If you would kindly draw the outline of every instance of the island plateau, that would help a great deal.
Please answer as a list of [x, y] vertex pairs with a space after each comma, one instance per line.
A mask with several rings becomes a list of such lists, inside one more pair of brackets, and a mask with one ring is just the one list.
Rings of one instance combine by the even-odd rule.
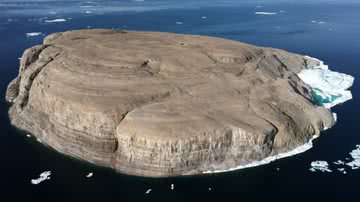
[[[201, 174], [211, 172], [230, 170], [292, 151], [319, 136], [321, 131], [332, 127], [336, 121], [330, 109], [333, 105], [351, 99], [351, 93], [347, 89], [351, 87], [353, 80], [351, 76], [330, 71], [320, 60], [274, 48], [259, 47], [235, 41], [204, 36], [164, 33], [94, 29], [92, 30], [78, 30], [52, 34], [45, 38], [43, 44], [27, 49], [21, 58], [18, 76], [9, 84], [6, 94], [6, 98], [10, 105], [9, 114], [12, 125], [31, 134], [44, 144], [64, 154], [99, 165], [112, 168], [122, 173], [141, 176], [158, 177]], [[330, 81], [326, 75], [332, 76]]]

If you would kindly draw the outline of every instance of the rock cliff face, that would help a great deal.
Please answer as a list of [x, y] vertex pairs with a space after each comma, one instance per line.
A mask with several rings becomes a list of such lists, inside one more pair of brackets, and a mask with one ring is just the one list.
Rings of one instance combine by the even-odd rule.
[[235, 167], [279, 153], [288, 151], [308, 141], [313, 135], [317, 135], [325, 128], [331, 127], [334, 123], [331, 113], [325, 108], [313, 105], [309, 92], [309, 87], [298, 78], [297, 73], [306, 68], [311, 68], [317, 61], [302, 56], [271, 48], [258, 47], [238, 42], [211, 37], [149, 32], [137, 32], [106, 30], [80, 30], [53, 34], [45, 38], [43, 45], [33, 47], [25, 51], [22, 57], [18, 76], [9, 85], [6, 96], [7, 101], [11, 103], [9, 114], [12, 124], [31, 133], [45, 144], [62, 153], [103, 166], [110, 167], [127, 174], [154, 177], [193, 174], [199, 174], [205, 171]]

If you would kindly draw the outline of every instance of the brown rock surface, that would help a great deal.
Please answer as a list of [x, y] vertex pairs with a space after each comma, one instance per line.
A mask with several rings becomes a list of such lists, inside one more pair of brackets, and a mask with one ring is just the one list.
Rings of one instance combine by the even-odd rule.
[[299, 55], [280, 50], [255, 46], [228, 40], [203, 36], [185, 35], [165, 33], [104, 30], [81, 30], [53, 34], [47, 37], [42, 45], [33, 47], [25, 51], [21, 60], [19, 75], [9, 85], [6, 98], [12, 104], [9, 113], [12, 124], [33, 134], [43, 142], [58, 151], [103, 166], [110, 167], [127, 174], [146, 176], [167, 176], [197, 174], [210, 170], [232, 168], [282, 152], [288, 151], [303, 144], [326, 127], [330, 127], [335, 123], [330, 113], [326, 108], [315, 106], [310, 100], [308, 86], [299, 79], [296, 74], [305, 68], [311, 67], [314, 61]]

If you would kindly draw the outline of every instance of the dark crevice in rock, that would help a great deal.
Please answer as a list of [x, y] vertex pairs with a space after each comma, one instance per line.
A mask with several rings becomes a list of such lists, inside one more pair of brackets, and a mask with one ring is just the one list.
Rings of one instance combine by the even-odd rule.
[[40, 57], [39, 57], [42, 51], [49, 46], [45, 46], [45, 48], [41, 49], [33, 60], [30, 60], [33, 62], [27, 65], [29, 66], [33, 64], [34, 65], [38, 65], [35, 63], [40, 62], [40, 66], [36, 66], [32, 69], [25, 68], [24, 72], [25, 71], [30, 71], [26, 78], [21, 78], [21, 82], [25, 82], [24, 86], [25, 87], [19, 90], [22, 90], [20, 99], [18, 102], [20, 109], [22, 109], [27, 105], [29, 97], [29, 93], [33, 82], [43, 69], [46, 66], [56, 58], [60, 53], [60, 52], [56, 54], [53, 56], [43, 59], [44, 58], [40, 59], [43, 61], [39, 61]]

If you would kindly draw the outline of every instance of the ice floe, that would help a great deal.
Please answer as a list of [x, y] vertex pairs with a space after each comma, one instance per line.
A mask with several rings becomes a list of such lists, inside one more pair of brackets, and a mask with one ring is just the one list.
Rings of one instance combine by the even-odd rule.
[[297, 154], [302, 153], [310, 149], [313, 145], [312, 141], [318, 137], [320, 136], [315, 135], [306, 143], [290, 151], [283, 153], [278, 154], [273, 156], [270, 156], [264, 159], [259, 161], [255, 161], [245, 165], [241, 165], [236, 167], [225, 170], [211, 170], [203, 172], [206, 174], [211, 173], [217, 173], [230, 171], [247, 168], [254, 167], [267, 164], [278, 159], [285, 158], [291, 156], [293, 156]]
[[153, 190], [151, 189], [149, 189], [144, 193], [148, 194]]
[[352, 99], [352, 94], [348, 89], [352, 86], [355, 78], [349, 75], [329, 70], [328, 66], [324, 64], [324, 62], [317, 59], [306, 56], [305, 59], [316, 61], [317, 65], [309, 67], [306, 69], [301, 71], [298, 75], [304, 83], [308, 84], [311, 88], [311, 94], [314, 102], [319, 105], [329, 108]]
[[328, 168], [329, 164], [325, 161], [313, 161], [312, 163], [311, 161], [311, 166], [310, 171], [315, 172], [315, 171], [328, 172], [333, 172]]
[[32, 184], [36, 185], [46, 180], [50, 180], [51, 171], [46, 171], [42, 173], [41, 173], [39, 177], [39, 178], [36, 179], [32, 179], [31, 182]]
[[256, 15], [275, 15], [278, 13], [276, 12], [255, 12]]
[[345, 168], [337, 168], [337, 170], [343, 174], [347, 174], [347, 170], [346, 172]]
[[93, 175], [93, 173], [91, 172], [86, 175], [87, 178], [91, 178]]
[[350, 167], [352, 168], [350, 169], [359, 169], [360, 167], [360, 145], [356, 145], [356, 149], [352, 150], [349, 154], [351, 155], [352, 159], [353, 160], [345, 164]]
[[26, 33], [27, 38], [28, 37], [31, 37], [38, 36], [42, 34], [42, 32], [33, 32], [29, 33]]
[[63, 22], [67, 21], [65, 20], [67, 19], [60, 18], [59, 19], [47, 20], [45, 20], [45, 22], [50, 23]]
[[333, 164], [338, 165], [344, 165], [345, 163], [345, 162], [341, 160], [336, 160], [338, 161], [333, 162]]

